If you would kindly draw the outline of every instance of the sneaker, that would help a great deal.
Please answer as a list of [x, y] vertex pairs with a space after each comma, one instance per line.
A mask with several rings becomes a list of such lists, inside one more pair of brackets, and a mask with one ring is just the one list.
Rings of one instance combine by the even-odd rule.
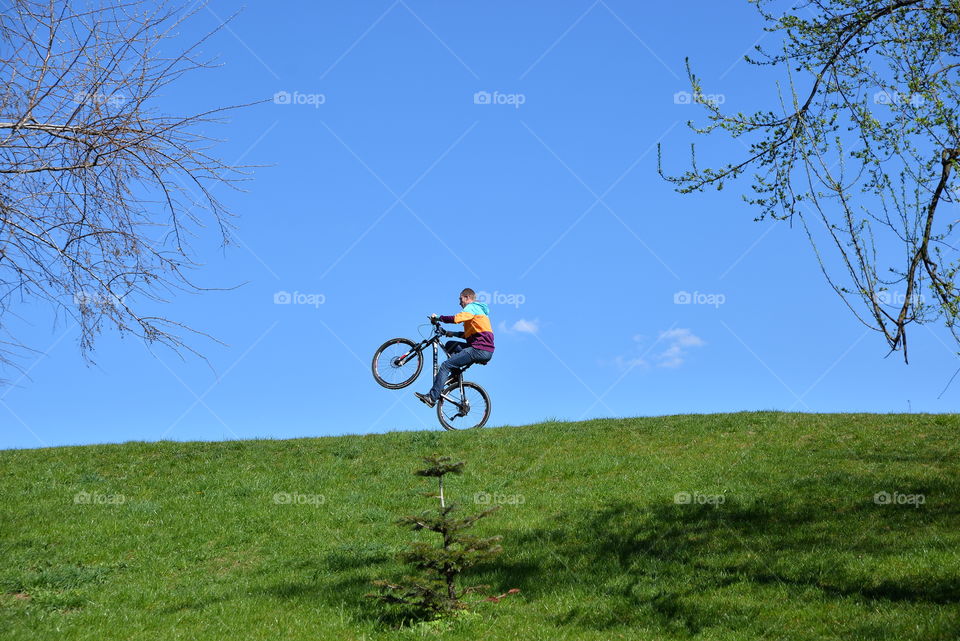
[[415, 396], [422, 402], [429, 407], [433, 409], [435, 402], [427, 395], [415, 392]]

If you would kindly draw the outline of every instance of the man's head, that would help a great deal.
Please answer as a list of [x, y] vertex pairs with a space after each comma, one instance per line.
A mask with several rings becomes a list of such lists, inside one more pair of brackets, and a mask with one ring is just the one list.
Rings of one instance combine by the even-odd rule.
[[461, 308], [465, 307], [468, 304], [475, 301], [476, 295], [473, 289], [469, 288], [464, 288], [461, 292], [459, 296], [459, 300]]

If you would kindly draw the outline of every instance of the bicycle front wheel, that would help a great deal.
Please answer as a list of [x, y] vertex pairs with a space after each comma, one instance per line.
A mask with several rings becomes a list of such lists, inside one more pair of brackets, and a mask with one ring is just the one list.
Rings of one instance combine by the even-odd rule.
[[410, 385], [419, 375], [423, 366], [423, 357], [422, 352], [416, 350], [417, 345], [411, 340], [404, 338], [395, 338], [384, 343], [375, 353], [372, 364], [372, 373], [378, 384], [389, 389], [399, 389]]
[[484, 389], [474, 382], [464, 381], [462, 395], [459, 382], [454, 382], [446, 386], [437, 405], [438, 417], [442, 426], [448, 430], [456, 430], [480, 427], [486, 424], [491, 412], [491, 405], [489, 397]]

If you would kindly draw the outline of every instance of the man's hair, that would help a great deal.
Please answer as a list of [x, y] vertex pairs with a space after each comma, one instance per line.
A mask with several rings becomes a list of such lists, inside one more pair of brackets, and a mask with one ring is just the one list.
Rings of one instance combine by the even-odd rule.
[[474, 290], [470, 288], [466, 288], [461, 291], [460, 296], [465, 297], [471, 299], [475, 299], [476, 295]]

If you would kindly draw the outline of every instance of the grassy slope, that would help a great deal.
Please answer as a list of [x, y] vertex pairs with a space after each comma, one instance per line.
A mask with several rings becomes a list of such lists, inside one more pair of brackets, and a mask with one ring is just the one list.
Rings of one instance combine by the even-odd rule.
[[[745, 413], [543, 424], [460, 433], [414, 432], [358, 437], [212, 443], [144, 443], [0, 452], [0, 627], [4, 639], [320, 639], [381, 638], [600, 639], [630, 638], [955, 639], [960, 635], [960, 479], [956, 462], [958, 415], [824, 415]], [[476, 492], [501, 493], [509, 504], [479, 527], [479, 534], [503, 533], [505, 555], [474, 578], [500, 592], [520, 587], [521, 595], [475, 608], [482, 615], [455, 622], [448, 630], [390, 630], [377, 622], [378, 606], [362, 598], [373, 578], [395, 578], [402, 572], [392, 556], [415, 535], [391, 524], [396, 516], [424, 508], [424, 481], [411, 475], [420, 455], [444, 453], [467, 460], [467, 473], [453, 480], [451, 491], [472, 511]], [[874, 493], [923, 494], [924, 505], [877, 505]], [[724, 496], [722, 505], [675, 503], [678, 491]], [[73, 503], [79, 491], [125, 497], [122, 505]], [[276, 492], [323, 496], [323, 504], [277, 504]]]

